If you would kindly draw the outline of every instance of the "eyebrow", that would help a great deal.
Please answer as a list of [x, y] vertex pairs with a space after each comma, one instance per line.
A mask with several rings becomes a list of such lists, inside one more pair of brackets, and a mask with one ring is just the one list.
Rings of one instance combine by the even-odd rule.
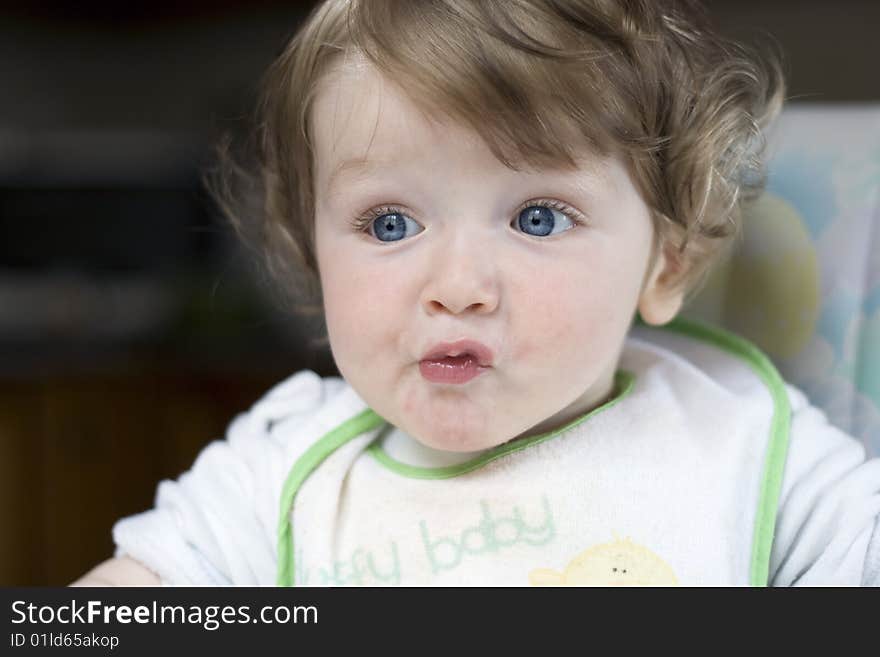
[[[324, 188], [325, 193], [330, 194], [338, 184], [340, 180], [356, 173], [363, 177], [367, 177], [377, 170], [390, 166], [392, 162], [391, 160], [378, 160], [361, 156], [346, 159], [340, 162], [332, 171]], [[584, 177], [592, 184], [608, 182], [607, 173], [603, 168], [596, 166], [589, 166], [579, 172], [579, 176]], [[575, 184], [579, 191], [585, 191], [581, 185]], [[559, 171], [564, 175], [568, 171]]]
[[330, 193], [338, 183], [340, 179], [344, 178], [354, 173], [359, 173], [364, 176], [368, 175], [376, 170], [388, 165], [386, 161], [379, 161], [362, 157], [354, 157], [342, 161], [332, 171], [325, 186], [325, 192]]

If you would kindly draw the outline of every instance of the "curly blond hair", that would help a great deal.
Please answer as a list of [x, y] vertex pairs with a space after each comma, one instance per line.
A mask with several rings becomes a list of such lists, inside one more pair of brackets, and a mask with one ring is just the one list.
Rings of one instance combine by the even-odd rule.
[[508, 167], [535, 166], [574, 167], [578, 151], [586, 146], [599, 155], [620, 154], [653, 219], [656, 243], [672, 248], [679, 260], [683, 290], [694, 291], [717, 252], [738, 232], [743, 202], [758, 195], [765, 184], [763, 131], [781, 109], [785, 89], [781, 55], [772, 41], [764, 53], [721, 36], [695, 0], [327, 0], [315, 8], [264, 77], [250, 154], [233, 153], [229, 138], [220, 143], [218, 166], [205, 176], [210, 191], [243, 240], [259, 253], [274, 290], [301, 312], [321, 313], [320, 288], [315, 250], [314, 145], [310, 112], [320, 80], [341, 57], [357, 53], [394, 81], [429, 115], [455, 121], [478, 132], [496, 157]]

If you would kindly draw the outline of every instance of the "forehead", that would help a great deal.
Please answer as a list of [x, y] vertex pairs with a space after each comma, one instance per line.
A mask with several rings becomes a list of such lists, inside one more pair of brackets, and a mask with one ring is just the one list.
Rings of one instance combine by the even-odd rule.
[[321, 80], [312, 110], [317, 179], [326, 186], [336, 179], [358, 173], [368, 174], [398, 164], [403, 160], [412, 161], [414, 157], [424, 157], [425, 144], [431, 144], [435, 153], [437, 146], [448, 144], [451, 133], [455, 133], [455, 148], [468, 150], [472, 156], [481, 154], [485, 147], [479, 137], [464, 128], [430, 118], [411, 101], [396, 85], [359, 58], [336, 66]]
[[[442, 116], [442, 112], [430, 115], [415, 103], [394, 83], [361, 58], [348, 58], [331, 69], [320, 82], [312, 109], [312, 126], [315, 160], [315, 184], [319, 195], [331, 193], [344, 181], [367, 178], [384, 170], [400, 170], [420, 167], [430, 171], [447, 171], [453, 167], [471, 168], [483, 174], [494, 172], [515, 174], [497, 159], [477, 132]], [[578, 172], [569, 169], [564, 172], [605, 179], [606, 169], [604, 159], [584, 151], [578, 159]]]

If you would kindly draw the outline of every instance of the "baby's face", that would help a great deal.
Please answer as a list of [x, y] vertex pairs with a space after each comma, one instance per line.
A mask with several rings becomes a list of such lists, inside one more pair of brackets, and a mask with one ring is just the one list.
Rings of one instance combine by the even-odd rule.
[[[377, 413], [431, 448], [455, 451], [479, 450], [558, 427], [595, 407], [609, 395], [625, 336], [636, 308], [651, 302], [644, 285], [654, 236], [649, 213], [620, 160], [588, 158], [578, 171], [513, 171], [498, 162], [478, 136], [461, 127], [428, 121], [404, 95], [372, 69], [363, 65], [339, 70], [325, 80], [313, 107], [316, 155], [316, 243], [331, 351], [342, 375]], [[466, 357], [433, 366], [419, 363], [439, 343], [465, 339], [483, 343], [491, 353], [490, 367], [479, 367]], [[436, 381], [431, 375], [448, 371], [477, 376], [459, 383]], [[351, 225], [360, 217], [367, 217], [363, 232]]]

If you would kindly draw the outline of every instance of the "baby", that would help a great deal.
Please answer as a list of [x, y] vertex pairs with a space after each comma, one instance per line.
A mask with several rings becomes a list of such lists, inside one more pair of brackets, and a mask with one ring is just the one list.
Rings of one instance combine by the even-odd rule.
[[[424, 585], [787, 585], [880, 583], [880, 461], [868, 461], [860, 444], [831, 426], [756, 348], [736, 336], [674, 319], [714, 258], [736, 232], [742, 203], [762, 190], [761, 131], [779, 113], [784, 91], [779, 65], [719, 36], [693, 2], [593, 0], [443, 1], [327, 0], [314, 11], [266, 76], [260, 127], [262, 212], [259, 227], [272, 271], [301, 290], [310, 275], [319, 289], [330, 347], [343, 379], [299, 371], [233, 421], [224, 440], [208, 444], [187, 474], [159, 485], [155, 508], [115, 525], [116, 555], [77, 583]], [[244, 235], [247, 230], [231, 196], [221, 200]]]

